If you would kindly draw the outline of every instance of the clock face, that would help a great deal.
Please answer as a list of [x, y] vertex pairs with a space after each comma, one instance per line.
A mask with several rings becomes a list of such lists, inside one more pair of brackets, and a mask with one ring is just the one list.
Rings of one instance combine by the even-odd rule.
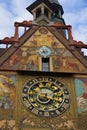
[[45, 58], [48, 57], [52, 54], [52, 51], [50, 47], [46, 46], [41, 46], [37, 48], [37, 51], [39, 55]]
[[69, 94], [69, 93], [66, 87], [56, 79], [49, 77], [36, 77], [38, 78], [29, 81], [23, 88], [22, 95], [22, 99], [23, 103], [28, 110], [32, 112], [36, 115], [40, 116], [49, 117], [60, 115], [62, 113], [67, 109], [68, 109], [70, 103]]

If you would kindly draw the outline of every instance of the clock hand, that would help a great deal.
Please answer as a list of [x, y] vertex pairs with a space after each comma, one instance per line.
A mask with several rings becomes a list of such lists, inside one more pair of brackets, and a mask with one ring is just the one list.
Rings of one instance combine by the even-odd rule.
[[55, 98], [54, 98], [51, 96], [46, 96], [47, 99], [56, 100], [54, 101], [62, 102], [62, 98], [61, 97]]
[[45, 98], [46, 97], [48, 99], [54, 100], [53, 99], [53, 97], [52, 96], [48, 96], [46, 92]]
[[47, 53], [47, 50], [42, 50], [42, 53], [45, 53], [43, 54]]

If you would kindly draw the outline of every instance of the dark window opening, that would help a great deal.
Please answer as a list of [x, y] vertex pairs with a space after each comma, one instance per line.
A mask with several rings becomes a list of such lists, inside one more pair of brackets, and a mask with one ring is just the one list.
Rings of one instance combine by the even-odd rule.
[[36, 18], [38, 18], [41, 14], [41, 8], [38, 8], [36, 11]]
[[45, 8], [44, 12], [47, 17], [48, 17], [48, 10], [49, 9]]
[[42, 71], [49, 71], [49, 58], [42, 58]]

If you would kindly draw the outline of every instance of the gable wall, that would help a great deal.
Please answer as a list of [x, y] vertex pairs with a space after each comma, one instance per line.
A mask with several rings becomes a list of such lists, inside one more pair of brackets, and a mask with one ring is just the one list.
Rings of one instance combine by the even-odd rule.
[[[49, 46], [47, 47], [51, 48], [52, 52], [51, 56], [49, 58], [50, 62], [49, 60], [50, 71], [57, 72], [82, 72], [86, 73], [87, 71], [87, 70], [83, 65], [83, 64], [79, 62], [71, 52], [62, 44], [61, 43], [52, 33], [47, 30], [47, 28], [43, 27], [42, 27], [34, 33], [17, 51], [1, 66], [1, 69], [14, 70], [29, 70], [38, 71], [42, 71], [42, 58], [39, 54], [38, 52], [38, 48], [42, 46]], [[8, 52], [9, 54], [9, 49]]]

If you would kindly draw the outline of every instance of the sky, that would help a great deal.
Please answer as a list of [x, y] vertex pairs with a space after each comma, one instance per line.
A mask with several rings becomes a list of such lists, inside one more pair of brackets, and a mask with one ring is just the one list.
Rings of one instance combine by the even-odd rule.
[[[14, 22], [21, 22], [25, 20], [32, 20], [33, 18], [31, 14], [26, 10], [26, 6], [27, 7], [36, 0], [0, 0], [0, 39], [3, 39], [5, 37], [10, 37], [14, 35]], [[87, 0], [58, 0], [59, 2], [62, 6], [64, 10], [64, 14], [63, 17], [65, 20], [66, 25], [72, 25], [72, 29], [73, 39], [78, 41], [82, 41], [83, 43], [87, 44]], [[87, 55], [87, 49], [84, 50], [85, 55]]]

